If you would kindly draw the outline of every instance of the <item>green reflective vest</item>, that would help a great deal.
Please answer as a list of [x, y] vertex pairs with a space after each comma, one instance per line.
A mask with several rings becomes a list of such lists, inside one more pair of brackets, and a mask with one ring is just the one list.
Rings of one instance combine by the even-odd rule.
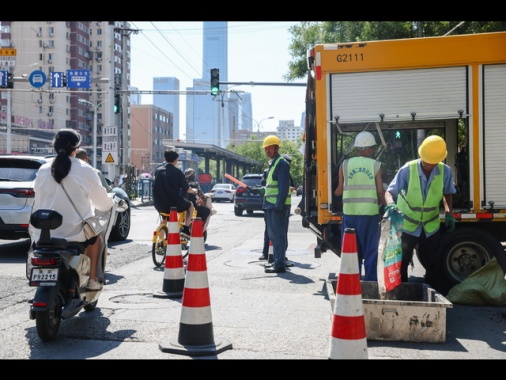
[[377, 215], [379, 212], [378, 199], [376, 187], [375, 177], [380, 167], [381, 163], [371, 158], [361, 156], [357, 156], [343, 161], [342, 167], [344, 180], [342, 201], [343, 203], [343, 211], [345, 215]]
[[[278, 163], [283, 157], [279, 157], [274, 164], [270, 169], [268, 175], [266, 179], [265, 196], [265, 200], [270, 203], [276, 204], [278, 192], [279, 192], [278, 185], [278, 181], [273, 179], [273, 174]], [[285, 205], [291, 205], [291, 190], [289, 186], [287, 196], [285, 200]]]
[[414, 232], [419, 224], [421, 223], [426, 233], [431, 233], [437, 230], [440, 224], [439, 215], [440, 203], [443, 197], [444, 177], [444, 168], [442, 163], [438, 163], [439, 174], [434, 176], [434, 180], [430, 183], [425, 201], [423, 201], [423, 196], [420, 177], [418, 169], [418, 160], [413, 160], [408, 163], [409, 167], [409, 179], [407, 193], [402, 190], [398, 197], [397, 206], [404, 215], [403, 228], [407, 231]]

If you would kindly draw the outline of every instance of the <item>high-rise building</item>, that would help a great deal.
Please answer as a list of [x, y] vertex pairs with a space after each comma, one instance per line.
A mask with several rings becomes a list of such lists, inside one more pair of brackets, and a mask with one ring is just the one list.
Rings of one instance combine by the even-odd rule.
[[[174, 128], [173, 135], [175, 139], [180, 138], [180, 127], [179, 123], [180, 107], [180, 98], [179, 94], [159, 94], [153, 93], [153, 104], [158, 107], [166, 110], [174, 115]], [[179, 91], [180, 87], [179, 79], [172, 77], [153, 77], [153, 91]]]
[[[187, 122], [186, 129], [186, 140], [190, 141], [214, 144], [224, 148], [230, 138], [230, 129], [226, 128], [228, 117], [228, 113], [224, 109], [226, 103], [222, 101], [222, 94], [216, 96], [192, 95], [187, 95], [187, 101], [186, 118]], [[203, 63], [202, 72], [203, 78], [198, 79], [194, 79], [193, 90], [210, 90], [210, 70], [214, 68], [219, 69], [219, 74], [220, 82], [227, 82], [228, 78], [228, 22], [206, 22], [203, 22]], [[223, 103], [224, 107], [220, 107]]]
[[133, 92], [134, 93], [130, 93], [129, 100], [130, 105], [137, 105], [141, 104], [141, 94], [139, 93], [135, 93], [140, 90], [139, 89], [138, 87], [130, 86], [129, 85], [129, 90]]
[[[11, 142], [6, 135], [0, 134], [0, 151], [7, 152], [7, 147], [14, 148], [15, 134], [32, 131], [49, 131], [51, 136], [60, 128], [72, 128], [78, 131], [82, 137], [81, 146], [87, 148], [90, 158], [95, 152], [97, 159], [97, 165], [109, 178], [113, 178], [125, 169], [125, 163], [128, 163], [128, 145], [129, 132], [128, 97], [120, 94], [121, 112], [114, 113], [115, 97], [115, 86], [121, 90], [127, 90], [129, 85], [130, 49], [129, 23], [116, 21], [0, 21], [0, 48], [10, 47], [16, 50], [14, 63], [7, 67], [1, 66], [0, 70], [7, 70], [19, 79], [14, 83], [15, 91], [1, 91], [0, 125], [12, 128]], [[50, 82], [51, 73], [62, 73], [66, 75], [69, 71], [90, 70], [90, 88], [53, 88]], [[47, 80], [43, 86], [34, 88], [28, 80], [34, 71], [41, 71]], [[46, 142], [33, 138], [27, 152], [19, 152], [12, 148], [12, 153], [30, 153]], [[111, 158], [113, 162], [105, 162], [106, 157]], [[103, 136], [103, 130], [107, 131], [107, 135]], [[8, 120], [7, 114], [13, 115]]]
[[[236, 132], [245, 129], [252, 130], [252, 114], [251, 93], [241, 92], [222, 92], [216, 96], [186, 95], [186, 130], [185, 141], [212, 144], [224, 148], [236, 138]], [[220, 83], [228, 82], [228, 22], [203, 22], [203, 78], [194, 79], [193, 87], [187, 88], [186, 91], [199, 90], [210, 91], [210, 71], [215, 68], [219, 69], [219, 77]], [[221, 83], [219, 91], [225, 91], [232, 87]]]

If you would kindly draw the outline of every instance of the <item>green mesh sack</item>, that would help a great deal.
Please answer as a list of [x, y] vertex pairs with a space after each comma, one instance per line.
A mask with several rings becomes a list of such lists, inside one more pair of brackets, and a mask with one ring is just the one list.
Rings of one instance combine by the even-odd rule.
[[480, 306], [485, 306], [489, 305], [496, 306], [506, 306], [506, 284], [505, 275], [495, 257], [485, 265], [473, 273], [460, 283], [451, 288], [446, 297], [451, 302], [457, 304]]

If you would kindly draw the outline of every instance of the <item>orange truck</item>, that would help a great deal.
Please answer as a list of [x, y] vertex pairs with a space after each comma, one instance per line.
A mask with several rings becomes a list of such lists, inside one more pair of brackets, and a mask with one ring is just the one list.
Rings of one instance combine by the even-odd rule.
[[[457, 284], [495, 257], [506, 271], [506, 256], [502, 243], [506, 238], [506, 32], [480, 34], [342, 43], [316, 45], [307, 52], [308, 74], [306, 97], [306, 112], [304, 140], [304, 176], [302, 200], [299, 206], [303, 226], [310, 229], [316, 236], [315, 258], [329, 250], [340, 256], [340, 226], [342, 214], [340, 199], [333, 196], [338, 166], [352, 151], [353, 140], [357, 133], [367, 130], [375, 134], [378, 144], [376, 159], [382, 161], [385, 186], [389, 184], [398, 169], [407, 161], [418, 158], [417, 149], [425, 137], [436, 133], [446, 140], [448, 153], [445, 163], [452, 167], [457, 193], [454, 197], [453, 215], [456, 220], [456, 230], [450, 233], [443, 232], [440, 249], [436, 258], [444, 269], [446, 286]], [[441, 222], [444, 223], [444, 213], [440, 212]]]

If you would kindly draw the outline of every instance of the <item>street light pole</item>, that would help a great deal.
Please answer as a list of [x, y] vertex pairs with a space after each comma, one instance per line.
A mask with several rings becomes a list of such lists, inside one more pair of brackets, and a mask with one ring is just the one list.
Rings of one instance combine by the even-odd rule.
[[89, 101], [81, 98], [78, 98], [78, 102], [83, 103], [89, 104], [90, 105], [94, 108], [93, 125], [93, 154], [92, 165], [95, 169], [97, 166], [97, 112], [98, 108], [104, 101], [100, 102], [96, 105]]
[[6, 136], [7, 142], [6, 152], [7, 154], [11, 154], [12, 148], [12, 137], [11, 132], [12, 134], [12, 126], [11, 121], [12, 117], [11, 100], [11, 89], [8, 89], [6, 93], [7, 101], [7, 132]]
[[273, 119], [274, 117], [275, 116], [271, 116], [263, 119], [259, 122], [255, 119], [252, 119], [256, 122], [257, 126], [257, 133], [260, 133], [260, 127], [262, 122], [269, 119]]

